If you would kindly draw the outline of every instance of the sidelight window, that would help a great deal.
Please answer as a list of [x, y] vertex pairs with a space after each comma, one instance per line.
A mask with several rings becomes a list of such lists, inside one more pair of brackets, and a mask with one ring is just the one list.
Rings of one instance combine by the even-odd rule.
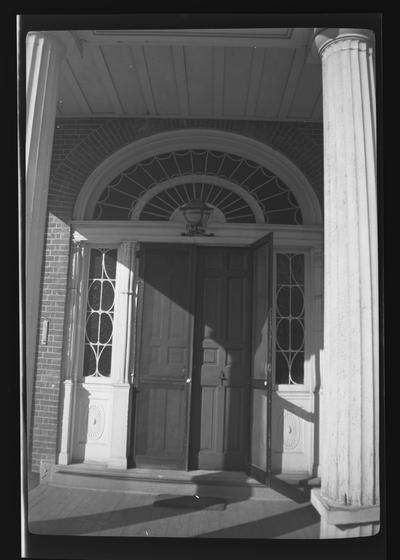
[[304, 384], [304, 322], [305, 318], [304, 301], [304, 254], [288, 253], [278, 253], [276, 263], [275, 319], [276, 323], [275, 352], [275, 383], [280, 384]]
[[117, 249], [97, 248], [92, 248], [90, 256], [87, 303], [86, 314], [85, 341], [83, 375], [87, 377], [110, 377], [114, 313]]

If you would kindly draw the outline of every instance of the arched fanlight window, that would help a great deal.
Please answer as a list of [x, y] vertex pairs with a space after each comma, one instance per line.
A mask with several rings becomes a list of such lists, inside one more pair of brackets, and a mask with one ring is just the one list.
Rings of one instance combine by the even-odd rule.
[[214, 209], [210, 221], [240, 223], [263, 222], [277, 224], [303, 224], [303, 219], [299, 204], [287, 185], [278, 177], [261, 165], [242, 157], [224, 152], [200, 149], [189, 149], [170, 152], [153, 156], [134, 165], [118, 175], [102, 192], [95, 207], [94, 220], [132, 220], [165, 221], [177, 219], [179, 207], [195, 199], [199, 199]]

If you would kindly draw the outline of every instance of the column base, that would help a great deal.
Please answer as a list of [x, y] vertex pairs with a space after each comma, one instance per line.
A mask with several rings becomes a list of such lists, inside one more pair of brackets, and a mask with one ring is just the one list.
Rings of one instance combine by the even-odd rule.
[[108, 459], [107, 463], [107, 467], [110, 468], [123, 470], [127, 470], [128, 466], [128, 462], [126, 457], [122, 457], [120, 458], [112, 458]]
[[70, 453], [64, 452], [60, 452], [58, 456], [58, 464], [61, 465], [67, 465], [71, 463]]
[[334, 505], [330, 504], [326, 499], [321, 496], [321, 492], [319, 488], [313, 488], [311, 491], [311, 502], [321, 517], [321, 521], [320, 538], [351, 538], [363, 536], [372, 536], [379, 532], [380, 522], [380, 506], [361, 507]]

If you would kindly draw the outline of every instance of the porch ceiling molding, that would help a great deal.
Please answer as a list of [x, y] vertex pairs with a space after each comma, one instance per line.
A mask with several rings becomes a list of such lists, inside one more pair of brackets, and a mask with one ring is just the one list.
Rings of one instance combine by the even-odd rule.
[[137, 29], [97, 30], [80, 31], [76, 34], [80, 40], [100, 44], [110, 44], [121, 43], [136, 44], [177, 45], [222, 46], [250, 46], [290, 48], [294, 48], [308, 44], [312, 35], [312, 28], [257, 28], [255, 29], [166, 29], [144, 30]]
[[176, 150], [193, 149], [206, 149], [226, 152], [255, 161], [276, 175], [288, 186], [299, 203], [302, 213], [304, 225], [322, 225], [322, 214], [320, 205], [313, 188], [302, 172], [284, 155], [267, 145], [245, 136], [229, 132], [206, 129], [185, 129], [160, 133], [134, 142], [125, 146], [104, 160], [91, 174], [85, 182], [76, 200], [73, 215], [74, 220], [92, 219], [95, 205], [101, 193], [115, 177], [133, 165], [152, 156]]

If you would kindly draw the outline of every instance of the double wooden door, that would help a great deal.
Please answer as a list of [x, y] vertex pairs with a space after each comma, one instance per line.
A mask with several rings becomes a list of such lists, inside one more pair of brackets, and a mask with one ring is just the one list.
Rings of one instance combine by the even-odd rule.
[[[133, 433], [134, 462], [136, 466], [185, 469], [236, 470], [252, 470], [254, 474], [266, 472], [268, 443], [267, 414], [267, 385], [259, 379], [267, 374], [268, 336], [266, 323], [269, 319], [268, 310], [261, 314], [257, 306], [268, 306], [268, 258], [264, 248], [269, 244], [262, 243], [262, 249], [219, 247], [190, 247], [185, 245], [145, 244], [141, 247], [139, 267], [140, 284], [135, 395], [135, 419]], [[264, 354], [260, 355], [260, 345], [265, 348]], [[261, 436], [264, 442], [256, 441]]]

